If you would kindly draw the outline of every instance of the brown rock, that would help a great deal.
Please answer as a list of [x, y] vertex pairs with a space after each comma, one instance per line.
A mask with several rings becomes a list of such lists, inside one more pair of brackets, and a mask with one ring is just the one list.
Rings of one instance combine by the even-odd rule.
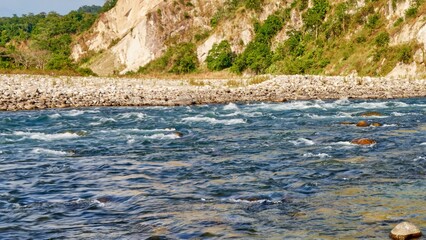
[[368, 127], [369, 125], [369, 123], [365, 121], [360, 121], [355, 125], [358, 127]]
[[375, 122], [371, 124], [371, 126], [378, 127], [382, 126], [382, 124], [377, 122]]
[[365, 112], [360, 114], [360, 116], [366, 117], [377, 116], [382, 116], [384, 115], [378, 112], [372, 111], [370, 112]]
[[390, 234], [390, 238], [394, 239], [395, 240], [402, 240], [416, 238], [417, 238], [423, 235], [422, 234], [419, 228], [418, 228], [413, 224], [409, 222], [402, 222], [393, 228]]
[[358, 138], [360, 139], [355, 139], [351, 141], [352, 144], [363, 145], [367, 145], [376, 144], [376, 141], [372, 139], [364, 138]]

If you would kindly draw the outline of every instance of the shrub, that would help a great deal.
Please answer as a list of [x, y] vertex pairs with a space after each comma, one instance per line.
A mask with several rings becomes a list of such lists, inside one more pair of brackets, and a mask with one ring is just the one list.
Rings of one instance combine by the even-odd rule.
[[379, 26], [380, 20], [380, 15], [376, 13], [377, 14], [373, 14], [369, 16], [367, 22], [366, 26], [369, 28], [374, 29]]
[[97, 74], [93, 72], [90, 68], [78, 68], [77, 67], [76, 72], [83, 76], [98, 76]]
[[261, 10], [262, 0], [245, 0], [244, 3], [245, 7], [248, 9], [252, 9], [256, 11], [260, 11]]
[[214, 44], [211, 50], [210, 50], [206, 59], [208, 69], [213, 71], [217, 71], [222, 70], [231, 66], [233, 61], [234, 55], [234, 54], [231, 49], [231, 47], [228, 41], [224, 40], [218, 44]]
[[394, 23], [393, 26], [396, 27], [400, 25], [402, 22], [403, 24], [403, 20], [404, 21], [402, 17], [398, 18]]
[[389, 34], [386, 32], [382, 32], [380, 33], [376, 36], [375, 41], [376, 46], [381, 47], [385, 47], [389, 44], [390, 38]]
[[416, 17], [418, 11], [418, 7], [416, 6], [412, 6], [406, 10], [405, 13], [405, 17], [408, 18], [412, 18]]
[[198, 64], [197, 56], [195, 52], [195, 45], [191, 43], [181, 43], [169, 48], [161, 57], [157, 59], [152, 61], [138, 70], [138, 72], [142, 73], [157, 72], [169, 72], [179, 74], [194, 72], [197, 68]]
[[412, 59], [412, 49], [410, 45], [404, 44], [404, 45], [400, 47], [397, 53], [398, 60], [406, 64], [410, 63], [410, 62]]

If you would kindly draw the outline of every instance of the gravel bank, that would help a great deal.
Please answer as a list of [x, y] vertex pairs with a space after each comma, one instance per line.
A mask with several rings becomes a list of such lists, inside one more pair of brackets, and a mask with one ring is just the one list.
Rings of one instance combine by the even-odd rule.
[[238, 102], [257, 102], [261, 101], [278, 102], [289, 100], [324, 99], [357, 98], [367, 99], [376, 98], [393, 98], [426, 97], [426, 80], [373, 78], [369, 77], [336, 77], [314, 76], [276, 76], [257, 84], [250, 84], [254, 79], [226, 80], [169, 80], [147, 79], [82, 77], [62, 77], [23, 75], [0, 75], [0, 110], [27, 110], [51, 108], [102, 106], [147, 106], [160, 105], [165, 106]]

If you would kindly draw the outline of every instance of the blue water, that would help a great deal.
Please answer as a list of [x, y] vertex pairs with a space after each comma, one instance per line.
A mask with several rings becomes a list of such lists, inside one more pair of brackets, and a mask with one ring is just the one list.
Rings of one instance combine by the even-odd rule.
[[[211, 105], [184, 107], [108, 108], [95, 108], [10, 112], [0, 112], [0, 239], [140, 239], [261, 239], [386, 239], [393, 226], [403, 220], [408, 220], [426, 230], [426, 210], [424, 206], [426, 183], [426, 98], [414, 99], [378, 100], [300, 101], [278, 103]], [[341, 125], [343, 121], [356, 122], [360, 120], [383, 123], [381, 127], [360, 128], [353, 125]], [[374, 138], [378, 143], [371, 146], [359, 146], [349, 143], [352, 139], [362, 137]], [[360, 117], [361, 112], [376, 111], [384, 115], [377, 117]]]

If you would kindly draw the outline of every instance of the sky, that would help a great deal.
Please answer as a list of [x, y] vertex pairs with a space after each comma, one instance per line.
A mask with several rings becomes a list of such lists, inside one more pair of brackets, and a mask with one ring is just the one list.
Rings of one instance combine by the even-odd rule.
[[43, 12], [47, 12], [54, 11], [60, 14], [66, 14], [72, 10], [76, 10], [80, 7], [86, 5], [97, 5], [102, 6], [105, 2], [105, 0], [0, 0], [0, 17], [10, 17], [14, 14], [20, 16], [23, 14], [33, 13], [36, 14]]

